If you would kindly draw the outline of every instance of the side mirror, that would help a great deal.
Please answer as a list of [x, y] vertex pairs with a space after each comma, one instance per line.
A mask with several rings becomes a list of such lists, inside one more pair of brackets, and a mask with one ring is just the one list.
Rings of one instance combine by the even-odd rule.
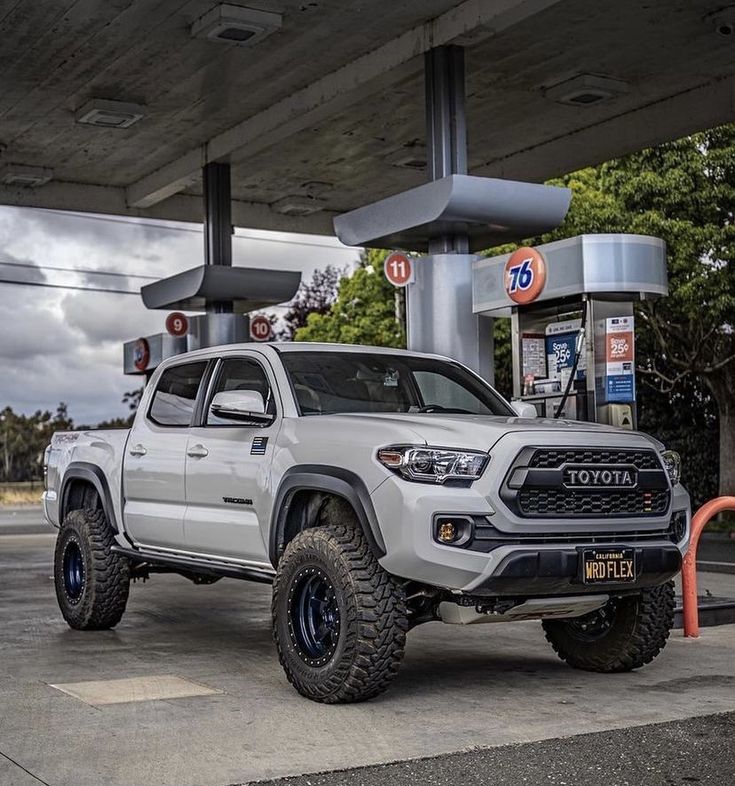
[[260, 392], [252, 390], [240, 390], [236, 391], [223, 391], [215, 394], [210, 407], [210, 413], [219, 418], [261, 424], [270, 424], [273, 420], [273, 416], [265, 412], [265, 403]]
[[530, 403], [517, 400], [511, 401], [511, 406], [518, 416], [522, 418], [535, 418], [539, 416], [535, 405]]

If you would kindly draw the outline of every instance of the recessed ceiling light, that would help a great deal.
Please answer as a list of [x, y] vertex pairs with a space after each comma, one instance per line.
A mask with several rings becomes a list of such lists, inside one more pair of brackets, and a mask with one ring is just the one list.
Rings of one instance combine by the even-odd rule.
[[282, 198], [271, 204], [271, 208], [275, 211], [284, 215], [296, 217], [304, 217], [323, 210], [323, 206], [320, 202], [313, 198], [296, 195], [290, 195]]
[[544, 96], [560, 103], [576, 106], [588, 106], [597, 104], [627, 93], [629, 89], [628, 85], [623, 81], [603, 76], [588, 74], [582, 74], [557, 84], [544, 90]]
[[51, 180], [53, 176], [53, 170], [49, 168], [38, 167], [9, 163], [0, 168], [0, 181], [3, 185], [28, 188], [34, 188], [43, 185]]
[[715, 30], [720, 37], [735, 39], [735, 6], [729, 5], [705, 16], [704, 21], [713, 25]]
[[83, 106], [76, 114], [76, 122], [100, 127], [121, 129], [130, 127], [144, 116], [144, 110], [140, 105], [112, 100], [92, 99]]
[[425, 170], [427, 165], [427, 156], [425, 144], [413, 144], [403, 146], [385, 157], [386, 162], [393, 166], [410, 169], [419, 170]]
[[203, 38], [224, 43], [251, 46], [282, 26], [282, 14], [228, 4], [219, 4], [213, 8], [193, 23], [190, 34], [194, 37]]

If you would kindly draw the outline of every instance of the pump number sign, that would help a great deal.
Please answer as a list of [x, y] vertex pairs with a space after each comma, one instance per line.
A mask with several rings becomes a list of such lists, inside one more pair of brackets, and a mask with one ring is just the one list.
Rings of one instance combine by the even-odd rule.
[[272, 328], [270, 320], [264, 315], [258, 315], [250, 320], [250, 332], [251, 338], [255, 341], [267, 341], [271, 338]]
[[546, 281], [546, 264], [542, 255], [535, 249], [528, 247], [523, 247], [516, 250], [509, 258], [505, 268], [505, 288], [508, 295], [513, 301], [521, 305], [533, 302], [543, 291]]
[[413, 268], [411, 259], [405, 254], [398, 252], [393, 252], [385, 259], [384, 266], [384, 273], [388, 281], [393, 285], [397, 287], [403, 287], [412, 282], [413, 278]]
[[169, 334], [175, 337], [180, 337], [186, 335], [188, 331], [188, 320], [185, 314], [178, 312], [173, 312], [168, 315], [165, 323], [166, 329]]

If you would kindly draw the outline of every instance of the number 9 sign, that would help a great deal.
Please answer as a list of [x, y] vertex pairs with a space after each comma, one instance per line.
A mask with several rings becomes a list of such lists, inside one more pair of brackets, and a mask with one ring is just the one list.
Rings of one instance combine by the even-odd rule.
[[166, 329], [169, 334], [175, 337], [180, 337], [186, 335], [188, 331], [188, 319], [182, 312], [173, 312], [168, 315], [165, 323]]
[[546, 281], [546, 265], [543, 256], [535, 249], [528, 247], [523, 247], [516, 250], [509, 258], [505, 268], [504, 281], [506, 292], [513, 301], [521, 305], [531, 303], [540, 295], [544, 288]]

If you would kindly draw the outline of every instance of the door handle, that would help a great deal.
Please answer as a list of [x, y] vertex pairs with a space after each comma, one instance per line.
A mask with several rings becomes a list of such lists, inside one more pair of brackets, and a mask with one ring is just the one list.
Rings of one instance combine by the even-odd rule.
[[187, 450], [187, 456], [194, 458], [202, 458], [207, 456], [209, 452], [207, 448], [200, 444], [196, 444], [198, 445], [193, 446]]
[[147, 451], [141, 444], [137, 444], [129, 449], [129, 454], [133, 456], [142, 456], [146, 455]]

